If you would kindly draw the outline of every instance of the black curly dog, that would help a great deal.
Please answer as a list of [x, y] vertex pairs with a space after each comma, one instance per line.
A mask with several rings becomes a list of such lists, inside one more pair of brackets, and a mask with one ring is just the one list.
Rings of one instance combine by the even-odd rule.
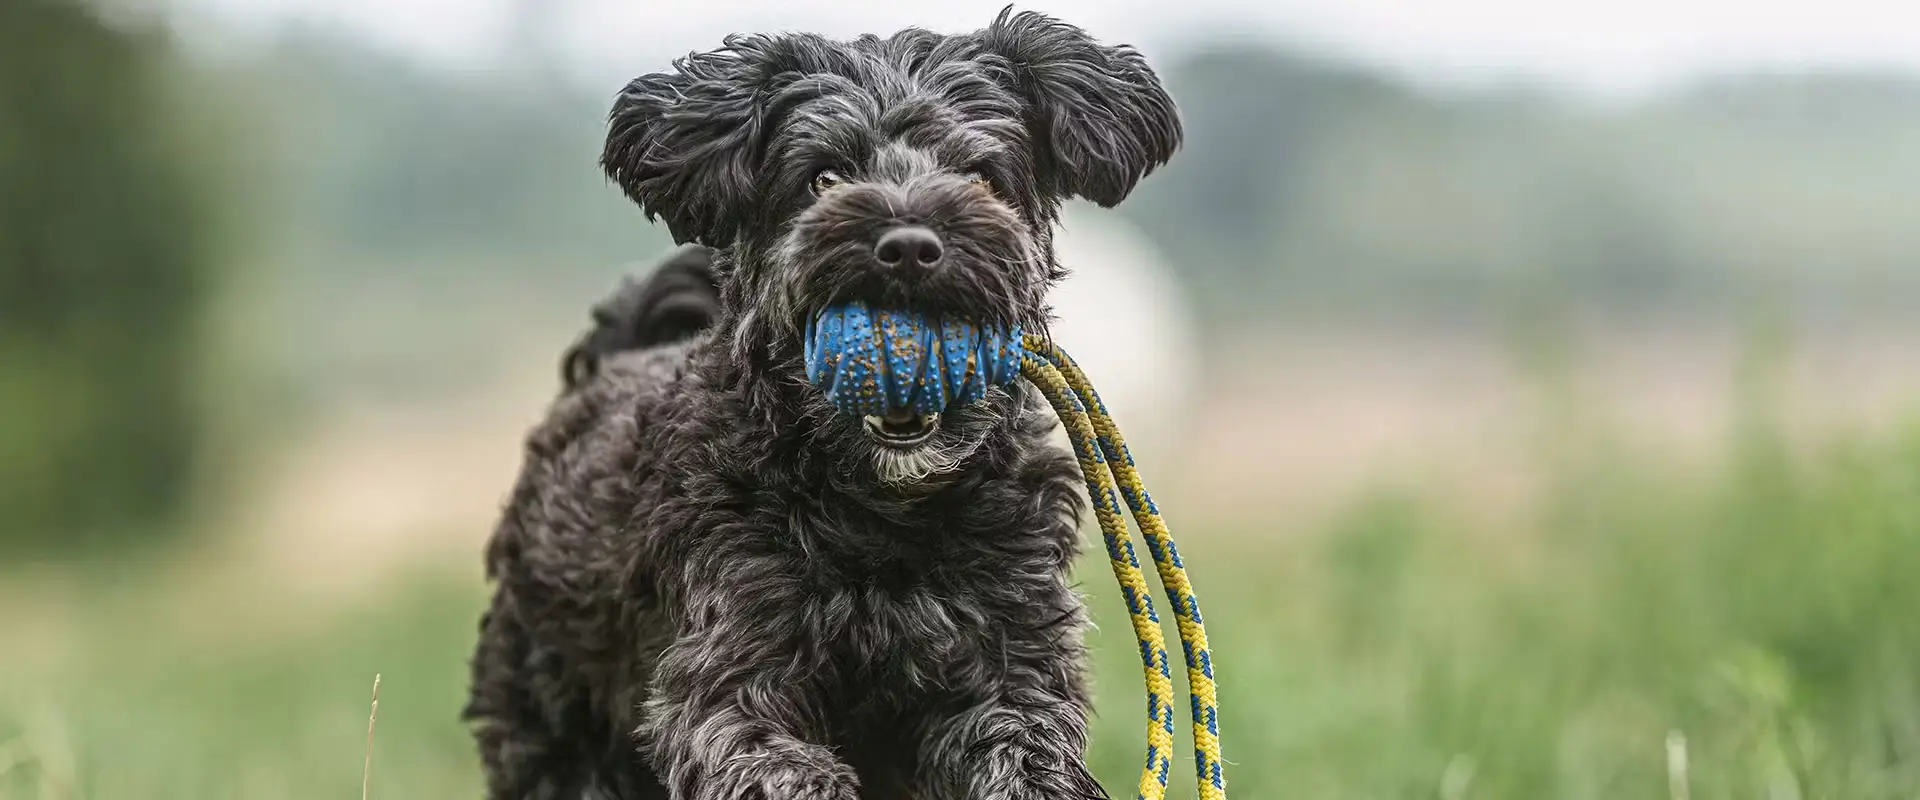
[[947, 36], [916, 29], [840, 42], [803, 34], [737, 37], [632, 82], [615, 103], [602, 166], [637, 204], [691, 246], [595, 309], [598, 325], [566, 357], [564, 390], [526, 443], [524, 466], [486, 555], [497, 592], [481, 624], [469, 708], [492, 799], [738, 800], [1059, 800], [1105, 796], [1083, 764], [1089, 703], [1083, 667], [1083, 604], [1069, 582], [1084, 502], [1076, 464], [1045, 439], [1054, 422], [1033, 390], [1016, 386], [940, 416], [853, 419], [836, 413], [803, 377], [802, 332], [819, 308], [849, 299], [1045, 330], [1047, 287], [1061, 276], [1051, 240], [1061, 202], [1075, 196], [1113, 206], [1177, 149], [1183, 133], [1172, 100], [1134, 49], [1099, 44], [1080, 29], [1037, 14], [1006, 12], [977, 32]]

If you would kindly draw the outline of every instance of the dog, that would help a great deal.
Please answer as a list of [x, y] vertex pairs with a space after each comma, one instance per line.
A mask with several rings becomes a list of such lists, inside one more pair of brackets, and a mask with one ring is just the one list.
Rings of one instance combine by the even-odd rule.
[[1180, 147], [1183, 130], [1173, 101], [1139, 53], [1042, 14], [1005, 10], [980, 31], [949, 36], [918, 29], [841, 41], [808, 34], [738, 36], [631, 82], [615, 100], [601, 164], [613, 183], [687, 247], [595, 308], [596, 324], [564, 357], [564, 388], [526, 440], [521, 471], [485, 553], [494, 595], [481, 621], [467, 709], [494, 800], [601, 798], [625, 800], [1055, 800], [1106, 796], [1084, 764], [1090, 706], [1084, 664], [1084, 605], [1069, 581], [1085, 502], [1077, 463], [1047, 438], [1056, 424], [1036, 390], [1018, 383], [941, 414], [854, 418], [837, 412], [803, 374], [803, 333], [819, 309], [850, 300], [1044, 332], [1047, 288], [1063, 276], [1051, 246], [1060, 204], [1075, 197], [1115, 206]]

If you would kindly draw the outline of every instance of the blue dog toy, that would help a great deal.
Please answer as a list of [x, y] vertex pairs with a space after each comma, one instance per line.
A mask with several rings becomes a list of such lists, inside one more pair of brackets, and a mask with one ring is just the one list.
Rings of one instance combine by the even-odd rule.
[[804, 347], [807, 375], [837, 408], [849, 414], [882, 416], [900, 410], [929, 415], [984, 398], [989, 387], [1008, 384], [1020, 376], [1023, 337], [1019, 327], [992, 331], [958, 319], [927, 320], [912, 313], [871, 309], [857, 302], [829, 308], [816, 319]]

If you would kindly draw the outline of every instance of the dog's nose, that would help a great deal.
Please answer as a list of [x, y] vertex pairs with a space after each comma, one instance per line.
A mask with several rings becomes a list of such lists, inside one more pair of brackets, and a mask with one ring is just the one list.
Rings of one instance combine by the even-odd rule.
[[882, 235], [875, 246], [875, 257], [881, 264], [891, 267], [914, 265], [921, 267], [935, 266], [943, 257], [944, 249], [940, 238], [928, 228], [919, 226], [902, 226], [893, 228]]

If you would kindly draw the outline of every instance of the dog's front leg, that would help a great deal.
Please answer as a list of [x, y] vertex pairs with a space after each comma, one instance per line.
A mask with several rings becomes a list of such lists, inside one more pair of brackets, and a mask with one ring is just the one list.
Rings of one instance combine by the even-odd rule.
[[816, 709], [816, 675], [793, 674], [795, 659], [777, 647], [757, 644], [751, 630], [718, 629], [682, 638], [665, 651], [656, 674], [653, 695], [647, 704], [642, 736], [651, 741], [654, 767], [675, 800], [859, 800], [859, 786], [855, 772], [825, 745]]
[[922, 748], [923, 791], [934, 800], [1075, 800], [1108, 797], [1083, 763], [1087, 741], [1086, 713], [1072, 692], [1039, 681], [1006, 687], [960, 714], [935, 725]]

